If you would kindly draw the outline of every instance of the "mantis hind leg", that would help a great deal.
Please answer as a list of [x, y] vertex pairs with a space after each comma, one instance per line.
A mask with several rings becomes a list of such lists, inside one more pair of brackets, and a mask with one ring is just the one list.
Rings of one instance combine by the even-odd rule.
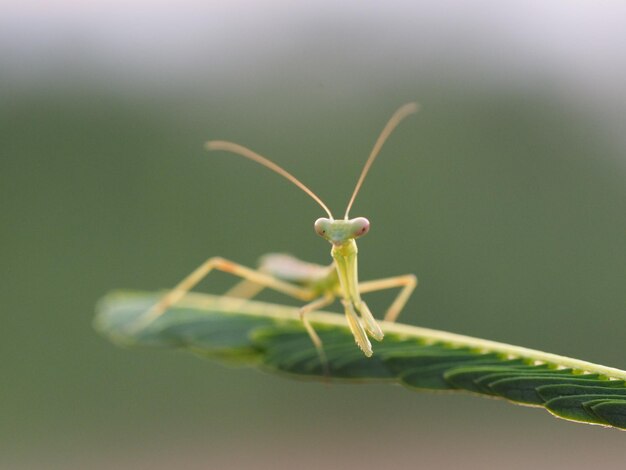
[[[258, 283], [249, 279], [244, 278], [224, 293], [225, 296], [238, 298], [241, 299], [251, 299], [255, 297], [267, 287], [267, 286]], [[270, 271], [262, 260], [275, 259], [279, 256], [281, 257], [281, 261], [285, 255], [275, 255], [271, 254], [269, 255], [265, 255], [261, 260], [260, 266], [257, 269], [258, 272], [274, 277], [276, 275]]]
[[141, 317], [133, 324], [133, 329], [140, 329], [152, 322], [164, 314], [166, 310], [180, 300], [213, 270], [217, 270], [235, 275], [258, 285], [269, 288], [300, 300], [307, 301], [314, 297], [310, 290], [280, 280], [270, 275], [244, 266], [220, 257], [213, 257], [208, 259], [181, 281], [158, 302], [154, 305]]
[[406, 275], [398, 276], [364, 282], [359, 284], [359, 292], [364, 293], [400, 287], [402, 288], [399, 293], [386, 312], [384, 318], [385, 321], [395, 322], [418, 283], [417, 277], [411, 273]]
[[243, 279], [228, 290], [222, 295], [229, 297], [233, 297], [241, 299], [251, 299], [258, 295], [261, 291], [265, 289], [265, 286], [249, 280], [247, 279]]

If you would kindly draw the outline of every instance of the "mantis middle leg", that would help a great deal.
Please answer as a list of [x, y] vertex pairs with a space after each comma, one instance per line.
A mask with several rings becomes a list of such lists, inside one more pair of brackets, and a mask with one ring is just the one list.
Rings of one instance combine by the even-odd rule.
[[406, 275], [398, 276], [363, 282], [359, 284], [359, 292], [364, 293], [387, 289], [400, 287], [402, 288], [397, 296], [388, 309], [383, 319], [387, 321], [395, 322], [401, 311], [418, 283], [417, 277], [411, 273]]

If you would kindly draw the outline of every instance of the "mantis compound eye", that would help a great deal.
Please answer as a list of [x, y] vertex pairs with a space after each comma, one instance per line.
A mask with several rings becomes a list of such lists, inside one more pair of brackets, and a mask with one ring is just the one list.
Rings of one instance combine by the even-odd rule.
[[314, 228], [317, 234], [325, 238], [328, 233], [330, 223], [330, 219], [324, 218], [318, 218], [314, 224]]
[[364, 235], [369, 231], [370, 225], [369, 220], [363, 217], [358, 217], [351, 221], [353, 226], [352, 235], [355, 239]]

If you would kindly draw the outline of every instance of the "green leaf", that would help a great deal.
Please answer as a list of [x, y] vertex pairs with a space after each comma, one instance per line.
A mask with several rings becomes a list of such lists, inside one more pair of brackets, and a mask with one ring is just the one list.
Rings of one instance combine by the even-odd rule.
[[613, 399], [611, 400], [602, 400], [598, 403], [590, 405], [594, 414], [612, 426], [623, 429], [626, 428], [626, 399]]
[[301, 322], [297, 308], [260, 302], [198, 294], [191, 294], [147, 326], [138, 328], [140, 318], [159, 298], [160, 294], [117, 292], [108, 295], [100, 303], [94, 324], [96, 329], [113, 341], [121, 345], [185, 349], [199, 356], [258, 367], [268, 371], [326, 381], [338, 380], [360, 382], [371, 380], [401, 383], [411, 389], [461, 391], [502, 398], [518, 404], [544, 407], [556, 416], [570, 420], [626, 429], [626, 371], [529, 349], [440, 331], [381, 321], [385, 337], [383, 341], [374, 345], [374, 357], [366, 358], [355, 344], [343, 315], [324, 312], [312, 312], [308, 318], [323, 341], [327, 362], [326, 369]]

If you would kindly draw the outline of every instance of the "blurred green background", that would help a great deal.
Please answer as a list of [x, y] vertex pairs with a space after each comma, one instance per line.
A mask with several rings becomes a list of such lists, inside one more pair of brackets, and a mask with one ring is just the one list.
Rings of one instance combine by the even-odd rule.
[[[611, 18], [624, 11], [598, 13], [592, 6], [578, 6], [573, 20], [553, 5], [538, 22], [533, 14], [487, 1], [483, 13], [398, 2], [394, 11], [354, 5], [282, 8], [279, 2], [202, 5], [185, 1], [185, 9], [141, 3], [77, 8], [61, 1], [57, 10], [9, 2], [0, 21], [0, 179], [2, 226], [0, 233], [2, 389], [0, 393], [0, 468], [8, 468], [460, 468], [581, 468], [599, 462], [613, 464], [624, 458], [623, 433], [556, 420], [547, 413], [465, 395], [418, 394], [390, 385], [333, 386], [292, 381], [246, 369], [231, 369], [176, 352], [119, 350], [90, 328], [96, 301], [114, 288], [160, 289], [171, 286], [209, 256], [220, 255], [251, 266], [262, 253], [284, 251], [321, 264], [330, 262], [328, 245], [312, 231], [313, 221], [324, 214], [308, 197], [272, 173], [240, 158], [203, 152], [202, 143], [210, 137], [235, 141], [268, 156], [310, 185], [337, 214], [343, 210], [374, 140], [397, 105], [416, 99], [423, 105], [420, 114], [404, 122], [384, 148], [351, 212], [371, 220], [371, 233], [359, 243], [361, 279], [414, 272], [421, 283], [401, 318], [405, 322], [531, 347], [626, 369], [623, 345], [626, 328], [626, 190], [624, 60], [621, 54], [626, 36]], [[199, 288], [217, 294], [233, 283], [232, 279], [216, 273]], [[389, 292], [369, 296], [372, 311], [380, 313], [391, 300]], [[603, 33], [579, 38], [580, 24]], [[268, 294], [264, 298], [290, 304], [291, 300]]]

